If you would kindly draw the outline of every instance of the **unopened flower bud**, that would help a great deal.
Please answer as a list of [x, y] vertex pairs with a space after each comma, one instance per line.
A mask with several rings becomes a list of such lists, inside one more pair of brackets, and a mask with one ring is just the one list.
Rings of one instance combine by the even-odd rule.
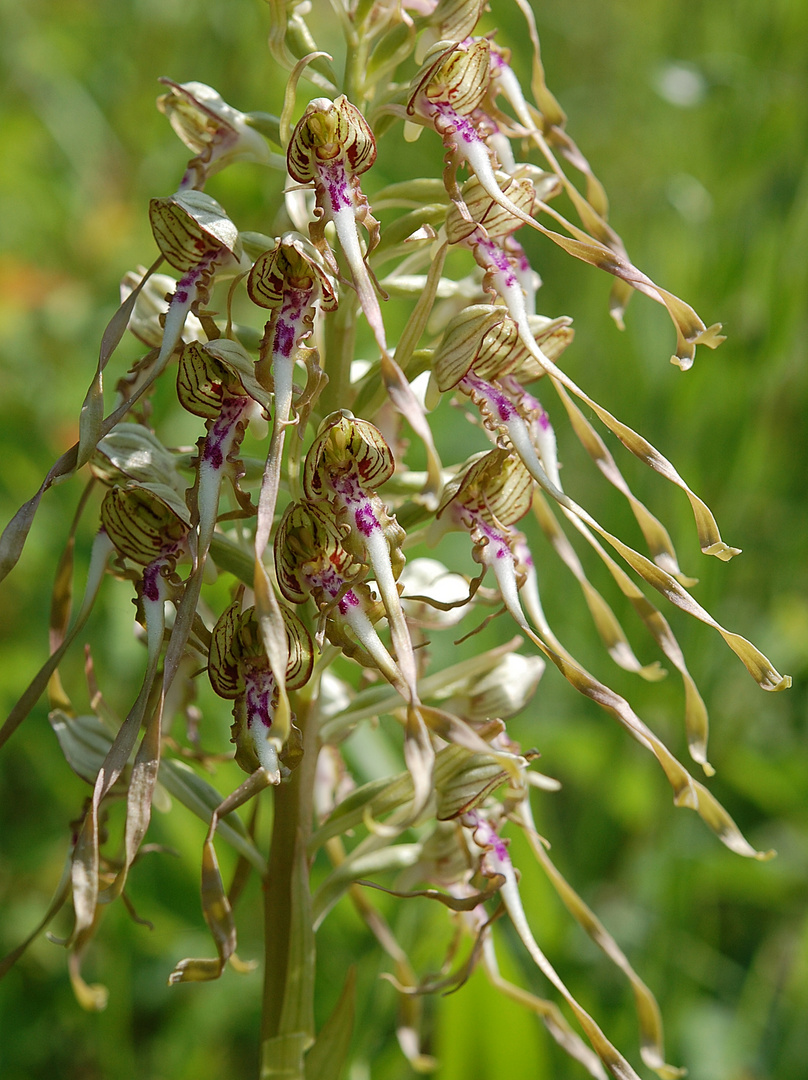
[[177, 469], [175, 456], [166, 449], [156, 435], [142, 424], [124, 422], [118, 425], [100, 441], [90, 462], [90, 467], [94, 475], [109, 487], [115, 484], [124, 486], [131, 482], [152, 487], [163, 485], [172, 489], [178, 496], [182, 496], [188, 485]]
[[[460, 574], [452, 572], [439, 561], [429, 558], [416, 558], [407, 563], [398, 580], [404, 591], [401, 598], [402, 606], [408, 618], [424, 629], [441, 629], [455, 625], [469, 612], [468, 583]], [[429, 604], [428, 599], [436, 600], [438, 605]]]

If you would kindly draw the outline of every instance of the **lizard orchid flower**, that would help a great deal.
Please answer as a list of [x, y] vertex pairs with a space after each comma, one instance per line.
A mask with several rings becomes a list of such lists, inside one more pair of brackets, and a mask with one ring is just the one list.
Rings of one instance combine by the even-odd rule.
[[165, 628], [164, 603], [177, 593], [169, 581], [178, 558], [186, 547], [190, 531], [189, 512], [172, 490], [162, 485], [145, 485], [131, 484], [125, 487], [115, 486], [108, 491], [101, 505], [101, 523], [119, 555], [143, 567], [139, 588], [139, 598], [143, 609], [150, 655], [156, 657], [159, 653]]
[[186, 318], [193, 307], [207, 302], [213, 278], [219, 269], [238, 270], [243, 256], [237, 229], [218, 202], [202, 192], [188, 189], [171, 197], [151, 199], [149, 214], [152, 231], [163, 258], [183, 275], [176, 286], [166, 314], [163, 338], [155, 366], [158, 372], [163, 369], [180, 341]]
[[302, 500], [287, 507], [278, 527], [275, 543], [275, 559], [279, 587], [285, 598], [293, 603], [303, 603], [311, 596], [320, 612], [328, 640], [361, 662], [377, 668], [407, 698], [406, 686], [398, 666], [377, 633], [374, 624], [382, 614], [381, 606], [372, 599], [369, 587], [364, 582], [365, 566], [354, 558], [345, 546], [345, 536], [332, 508], [323, 500]]
[[[691, 595], [673, 574], [626, 544], [599, 524], [592, 515], [564, 492], [560, 485], [552, 434], [543, 418], [547, 416], [537, 401], [525, 392], [518, 382], [509, 386], [507, 377], [489, 382], [474, 372], [475, 349], [470, 349], [471, 367], [455, 384], [466, 392], [481, 411], [485, 423], [508, 447], [512, 447], [531, 477], [561, 508], [564, 513], [600, 536], [644, 579], [672, 603], [718, 631], [760, 686], [773, 691], [788, 684], [767, 658], [745, 639], [724, 629]], [[717, 536], [717, 526], [709, 510], [691, 490], [662, 455], [641, 438], [595, 403], [576, 387], [579, 396], [594, 409], [623, 440], [625, 445], [654, 468], [686, 491], [696, 514], [705, 552], [727, 558], [738, 549], [728, 549], [719, 536], [710, 547], [705, 546], [705, 535]], [[493, 326], [497, 308], [490, 308], [487, 315], [482, 305], [466, 322], [461, 320], [447, 328], [444, 345], [448, 342], [447, 354], [452, 360], [452, 377], [460, 373], [463, 365], [457, 363], [459, 349], [455, 347], [454, 334], [464, 339], [476, 322], [482, 331], [477, 339], [480, 350]], [[548, 360], [554, 377], [562, 386], [575, 385], [555, 364]], [[442, 371], [441, 351], [439, 347], [434, 369]], [[519, 344], [524, 345], [523, 334], [517, 333]], [[659, 539], [662, 534], [652, 532]]]
[[[253, 966], [240, 962], [235, 954], [237, 935], [231, 901], [225, 891], [213, 841], [221, 820], [270, 785], [277, 787], [300, 763], [302, 752], [299, 740], [276, 739], [272, 731], [281, 685], [272, 670], [263, 643], [260, 625], [253, 607], [242, 611], [240, 597], [224, 611], [212, 630], [208, 662], [208, 675], [214, 691], [222, 698], [234, 701], [232, 739], [236, 746], [235, 762], [250, 776], [213, 810], [203, 848], [202, 871], [202, 900], [203, 912], [219, 955], [214, 959], [189, 958], [179, 961], [169, 977], [169, 985], [190, 981], [206, 981], [220, 978], [228, 961], [240, 971], [249, 971]], [[286, 640], [287, 663], [283, 688], [299, 689], [309, 681], [313, 666], [313, 652], [308, 632], [295, 614], [281, 608]]]
[[[425, 719], [425, 711], [418, 698], [411, 641], [399, 605], [394, 640], [395, 660], [381, 640], [374, 624], [385, 610], [373, 598], [364, 578], [367, 568], [363, 557], [357, 559], [350, 550], [355, 545], [345, 542], [352, 528], [326, 499], [302, 500], [289, 506], [278, 527], [275, 544], [275, 556], [279, 587], [290, 602], [302, 603], [310, 594], [320, 611], [328, 641], [362, 664], [375, 666], [407, 703], [404, 753], [414, 784], [413, 816], [420, 813], [430, 796], [434, 751]], [[382, 534], [382, 525], [371, 506], [371, 512], [377, 524], [370, 532]], [[428, 718], [442, 724], [445, 717], [430, 709]], [[360, 506], [360, 520], [369, 525]]]
[[[379, 226], [361, 189], [358, 177], [373, 165], [376, 157], [376, 143], [372, 130], [358, 109], [343, 95], [334, 100], [319, 97], [310, 103], [294, 130], [287, 151], [287, 165], [290, 175], [300, 184], [314, 184], [317, 220], [309, 225], [312, 240], [325, 256], [330, 256], [323, 228], [331, 221], [350, 271], [359, 302], [380, 350], [382, 377], [395, 407], [408, 421], [424, 443], [428, 458], [428, 487], [434, 497], [439, 486], [440, 464], [422, 406], [389, 348], [375, 284], [366, 261], [379, 242]], [[358, 228], [359, 223], [366, 228], [369, 236], [367, 249], [363, 251]]]
[[308, 499], [327, 499], [336, 512], [337, 519], [347, 525], [345, 542], [352, 554], [371, 568], [388, 618], [396, 659], [407, 684], [411, 702], [417, 703], [415, 658], [396, 583], [405, 561], [400, 547], [405, 535], [376, 493], [376, 489], [393, 475], [395, 465], [392, 454], [381, 433], [370, 423], [342, 413], [337, 413], [325, 419], [304, 463], [304, 493]]
[[[532, 479], [519, 458], [505, 450], [495, 449], [474, 461], [462, 476], [447, 487], [447, 494], [439, 514], [448, 513], [456, 525], [469, 531], [474, 546], [473, 557], [484, 567], [493, 569], [505, 608], [523, 632], [554, 664], [574, 687], [616, 718], [637, 741], [651, 751], [658, 760], [674, 790], [677, 803], [694, 809], [731, 849], [758, 858], [769, 857], [764, 853], [756, 853], [743, 837], [732, 819], [704, 786], [694, 779], [634, 711], [625, 699], [594, 677], [564, 649], [557, 649], [554, 637], [547, 641], [531, 627], [522, 609], [518, 592], [526, 577], [518, 561], [525, 547], [523, 538], [509, 527], [526, 513], [532, 500]], [[742, 648], [737, 642], [735, 650], [754, 675], [753, 664], [749, 663], [751, 646], [745, 641]], [[758, 653], [760, 667], [769, 662]]]
[[[677, 348], [672, 361], [684, 368], [691, 366], [697, 343], [713, 348], [723, 340], [718, 323], [708, 328], [690, 306], [658, 286], [618, 251], [561, 218], [562, 224], [573, 234], [568, 237], [549, 229], [520, 207], [500, 186], [496, 173], [494, 152], [487, 142], [476, 111], [489, 92], [492, 75], [490, 43], [484, 38], [470, 38], [447, 47], [441, 42], [427, 55], [421, 70], [413, 81], [407, 113], [421, 123], [433, 127], [443, 141], [447, 151], [444, 181], [451, 198], [462, 214], [471, 216], [464, 206], [456, 175], [459, 164], [466, 164], [490, 198], [525, 224], [540, 232], [575, 257], [603, 269], [666, 307], [676, 329]], [[546, 210], [546, 203], [536, 208]]]
[[253, 303], [270, 311], [271, 315], [265, 327], [255, 374], [274, 390], [273, 426], [259, 501], [256, 554], [260, 558], [268, 540], [277, 501], [286, 428], [291, 422], [294, 387], [293, 378], [295, 363], [302, 358], [314, 373], [316, 352], [306, 345], [312, 334], [316, 309], [332, 312], [338, 305], [336, 280], [324, 266], [320, 254], [305, 238], [294, 233], [285, 233], [272, 248], [260, 255], [251, 269], [247, 282], [248, 293]]
[[[337, 305], [336, 283], [324, 267], [318, 252], [300, 236], [288, 232], [258, 257], [248, 276], [248, 294], [255, 304], [272, 312], [265, 326], [255, 375], [274, 391], [274, 408], [272, 432], [261, 484], [254, 541], [254, 577], [257, 606], [265, 644], [276, 671], [283, 672], [285, 651], [282, 615], [264, 563], [264, 553], [269, 542], [279, 490], [286, 428], [290, 424], [294, 389], [293, 374], [295, 363], [301, 359], [309, 370], [305, 394], [311, 401], [320, 390], [322, 377], [315, 350], [303, 345], [312, 334], [316, 303], [324, 311], [332, 311]], [[280, 694], [283, 707], [278, 713], [279, 727], [287, 727], [288, 707], [285, 688], [281, 685]], [[300, 415], [305, 416], [303, 404]]]
[[164, 77], [159, 80], [170, 89], [157, 99], [157, 106], [168, 118], [173, 129], [182, 141], [195, 155], [188, 164], [179, 189], [193, 188], [201, 190], [208, 178], [235, 161], [248, 161], [269, 165], [272, 156], [265, 138], [251, 125], [249, 116], [226, 103], [218, 92], [206, 84], [195, 82], [180, 84]]
[[[363, 310], [383, 355], [389, 353], [378, 298], [367, 264], [367, 256], [379, 243], [379, 225], [371, 213], [367, 199], [361, 190], [359, 176], [372, 166], [376, 158], [376, 141], [370, 126], [357, 108], [342, 95], [335, 100], [320, 97], [311, 101], [294, 130], [287, 151], [287, 167], [292, 178], [302, 185], [314, 184], [317, 220], [310, 225], [311, 238], [320, 251], [328, 255], [324, 229], [328, 221], [333, 224]], [[364, 252], [358, 229], [360, 223], [367, 229], [370, 238]]]
[[[691, 504], [703, 552], [727, 560], [739, 552], [723, 541], [711, 511], [690, 488], [668, 460], [656, 448], [588, 396], [555, 362], [571, 339], [568, 320], [540, 323], [525, 310], [521, 290], [515, 285], [508, 295], [519, 296], [516, 318], [493, 305], [479, 305], [468, 309], [449, 324], [433, 361], [438, 389], [447, 389], [454, 384], [471, 396], [483, 413], [486, 423], [506, 433], [539, 485], [558, 502], [577, 513], [555, 479], [547, 474], [547, 462], [542, 462], [532, 440], [529, 426], [532, 408], [520, 411], [520, 407], [530, 403], [520, 384], [546, 372], [561, 396], [567, 390], [586, 404], [635, 456], [685, 492]], [[665, 533], [655, 526], [643, 529], [650, 538], [655, 561], [678, 575], [678, 564]], [[615, 466], [606, 473], [625, 493], [626, 487]], [[651, 523], [651, 516], [639, 510], [643, 525]]]
[[207, 557], [216, 523], [222, 482], [229, 470], [235, 482], [239, 477], [234, 468], [234, 460], [243, 437], [249, 417], [257, 403], [244, 390], [241, 382], [225, 363], [196, 343], [190, 343], [183, 348], [178, 365], [177, 384], [178, 398], [183, 407], [193, 414], [206, 419], [207, 434], [199, 443], [195, 497], [198, 518], [197, 563], [202, 565]]
[[[162, 680], [157, 679], [166, 630], [165, 612], [166, 600], [181, 604], [182, 586], [173, 574], [177, 560], [187, 548], [191, 530], [187, 507], [168, 484], [132, 484], [110, 488], [103, 500], [100, 513], [103, 529], [121, 556], [143, 567], [137, 586], [139, 616], [146, 628], [147, 652], [146, 670], [138, 697], [120, 727], [96, 779], [90, 807], [82, 827], [82, 837], [73, 855], [73, 888], [85, 882], [87, 863], [97, 865], [100, 844], [99, 817], [102, 802], [119, 776], [133, 749], [144, 720], [145, 730], [133, 763], [127, 797], [124, 856], [115, 877], [105, 890], [107, 900], [120, 895], [150, 821], [152, 799], [161, 753], [161, 723], [163, 702], [171, 677], [166, 677], [164, 663]], [[77, 914], [78, 926], [89, 919], [99, 894], [97, 877]], [[159, 681], [162, 686], [155, 702], [153, 692]]]
[[439, 518], [446, 513], [455, 526], [468, 530], [473, 542], [473, 558], [481, 565], [492, 570], [507, 610], [524, 631], [534, 638], [521, 609], [518, 593], [522, 578], [514, 552], [515, 533], [509, 527], [528, 513], [532, 504], [533, 482], [529, 472], [517, 456], [504, 449], [495, 449], [475, 459], [461, 476], [448, 484], [438, 514]]
[[[243, 610], [237, 600], [225, 610], [212, 631], [208, 670], [211, 686], [220, 697], [234, 701], [233, 741], [236, 745], [236, 761], [244, 771], [251, 774], [257, 769], [264, 769], [273, 784], [281, 783], [281, 772], [277, 748], [271, 740], [274, 711], [277, 705], [278, 682], [269, 665], [254, 608]], [[281, 607], [287, 640], [288, 656], [285, 683], [287, 690], [298, 690], [308, 682], [313, 668], [313, 649], [308, 632], [298, 617], [289, 608]]]

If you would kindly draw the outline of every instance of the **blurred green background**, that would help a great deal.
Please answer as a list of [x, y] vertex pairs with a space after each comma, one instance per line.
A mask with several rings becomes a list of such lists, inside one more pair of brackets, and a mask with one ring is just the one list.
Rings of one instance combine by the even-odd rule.
[[[635, 491], [668, 523], [686, 570], [701, 578], [694, 595], [724, 624], [754, 641], [795, 684], [787, 695], [760, 692], [715, 633], [669, 615], [712, 714], [712, 788], [758, 848], [779, 850], [772, 863], [750, 863], [726, 851], [691, 813], [675, 812], [661, 771], [608, 719], [549, 674], [516, 734], [542, 751], [542, 768], [565, 785], [537, 802], [537, 820], [559, 866], [601, 916], [660, 1000], [667, 1027], [669, 1060], [687, 1067], [693, 1080], [803, 1080], [808, 1049], [808, 743], [805, 720], [808, 619], [805, 474], [808, 204], [808, 7], [800, 0], [679, 1], [571, 0], [561, 5], [535, 5], [549, 85], [569, 115], [569, 129], [611, 194], [613, 222], [637, 265], [728, 332], [728, 342], [683, 374], [667, 363], [673, 336], [665, 312], [639, 296], [632, 301], [622, 335], [608, 319], [608, 279], [530, 237], [532, 257], [544, 280], [539, 309], [574, 316], [577, 339], [564, 362], [588, 393], [652, 440], [715, 511], [725, 538], [745, 551], [728, 565], [700, 556], [685, 498], [621, 456]], [[3, 152], [0, 158], [0, 440], [2, 524], [36, 489], [50, 464], [75, 438], [77, 416], [123, 271], [154, 258], [146, 211], [148, 198], [173, 192], [187, 155], [154, 105], [158, 76], [207, 82], [242, 109], [279, 110], [283, 80], [266, 53], [267, 9], [259, 0], [190, 4], [175, 0], [0, 0]], [[227, 976], [213, 986], [165, 986], [176, 959], [210, 952], [198, 902], [198, 851], [205, 828], [181, 808], [154, 821], [154, 840], [177, 849], [181, 857], [146, 856], [131, 879], [131, 900], [153, 931], [131, 921], [121, 904], [109, 909], [85, 966], [87, 977], [110, 986], [110, 1007], [100, 1015], [83, 1014], [73, 999], [61, 948], [40, 939], [0, 985], [0, 1073], [4, 1080], [221, 1077], [254, 1076], [261, 976]], [[0, 954], [14, 947], [39, 920], [57, 883], [86, 788], [64, 765], [41, 703], [0, 757]], [[583, 1076], [582, 1070], [562, 1057], [534, 1019], [499, 1000], [477, 976], [455, 996], [427, 1006], [440, 1080]], [[22, 561], [0, 589], [0, 695], [3, 716], [46, 655], [49, 588], [80, 487], [75, 482], [52, 490], [43, 502]], [[350, 910], [338, 908], [322, 930], [323, 1019], [350, 962], [358, 963], [360, 998], [352, 1080], [396, 1080], [412, 1075], [393, 1039], [395, 1003], [372, 942]], [[525, 858], [523, 888], [541, 945], [614, 1042], [638, 1060], [630, 992], [572, 923]], [[613, 683], [681, 756], [681, 689], [674, 678], [648, 687], [606, 668], [574, 584], [552, 564], [543, 583], [547, 612], [569, 646]], [[119, 592], [94, 615], [96, 657], [106, 690], [123, 706], [138, 674], [128, 668], [131, 611]], [[264, 229], [267, 173], [242, 165], [209, 186], [239, 224]], [[443, 917], [407, 904], [387, 909], [417, 962], [428, 938], [420, 918], [442, 935]], [[619, 530], [625, 519], [597, 477], [585, 467], [575, 492], [597, 517]], [[240, 910], [241, 954], [261, 955], [255, 885]], [[518, 14], [496, 0], [486, 22], [511, 44], [525, 40]], [[537, 974], [502, 951], [507, 974], [547, 994]], [[423, 137], [411, 168], [440, 168], [440, 148]], [[561, 434], [567, 485], [581, 459]], [[632, 636], [643, 661], [655, 657], [640, 633]], [[381, 147], [379, 176], [397, 164]]]

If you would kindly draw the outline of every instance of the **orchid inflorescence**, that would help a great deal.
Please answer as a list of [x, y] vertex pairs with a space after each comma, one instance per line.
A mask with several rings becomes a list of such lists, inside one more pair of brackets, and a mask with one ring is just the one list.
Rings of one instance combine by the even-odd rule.
[[[534, 1010], [555, 1040], [593, 1076], [635, 1077], [635, 1071], [566, 987], [536, 942], [508, 848], [507, 830], [520, 829], [569, 911], [628, 976], [639, 1006], [642, 1059], [664, 1079], [680, 1072], [665, 1062], [657, 1004], [614, 941], [553, 865], [533, 822], [530, 789], [552, 792], [558, 786], [509, 735], [506, 721], [532, 700], [546, 659], [656, 757], [675, 793], [733, 852], [761, 859], [724, 809], [615, 690], [586, 670], [547, 622], [538, 585], [552, 567], [536, 565], [520, 521], [536, 523], [580, 587], [611, 659], [647, 680], [663, 676], [658, 663], [641, 663], [607, 602], [589, 581], [565, 525], [596, 554], [684, 682], [689, 754], [708, 776], [706, 708], [669, 623], [636, 579], [720, 634], [764, 690], [779, 690], [789, 683], [751, 643], [719, 625], [693, 597], [666, 528], [634, 495], [591, 415], [631, 453], [687, 494], [703, 551], [726, 561], [738, 552], [723, 541], [710, 511], [657, 449], [588, 396], [565, 371], [562, 357], [574, 338], [570, 317], [537, 313], [538, 275], [516, 233], [534, 230], [572, 255], [613, 274], [612, 312], [619, 325], [631, 289], [664, 304], [675, 326], [674, 363], [687, 370], [699, 345], [718, 346], [722, 335], [633, 265], [607, 219], [606, 199], [544, 82], [534, 18], [526, 0], [517, 0], [534, 49], [530, 101], [495, 34], [480, 31], [484, 0], [336, 3], [349, 51], [343, 80], [309, 31], [304, 4], [271, 4], [270, 50], [291, 75], [279, 115], [240, 113], [205, 84], [168, 81], [158, 104], [193, 155], [173, 195], [153, 199], [148, 213], [159, 256], [148, 270], [128, 273], [82, 412], [80, 442], [63, 456], [2, 537], [4, 574], [15, 564], [44, 490], [84, 466], [104, 492], [84, 600], [70, 627], [70, 573], [58, 575], [52, 654], [0, 731], [5, 742], [47, 688], [53, 725], [69, 763], [94, 789], [72, 844], [69, 875], [39, 931], [72, 894], [71, 979], [83, 1005], [103, 1008], [105, 991], [82, 980], [79, 965], [104, 905], [122, 894], [146, 832], [158, 783], [208, 822], [202, 868], [203, 911], [216, 944], [217, 958], [180, 960], [169, 981], [212, 980], [238, 960], [233, 899], [222, 884], [213, 837], [227, 841], [264, 879], [268, 933], [262, 1075], [319, 1076], [323, 1061], [343, 1045], [334, 1033], [350, 1016], [350, 981], [331, 1021], [317, 1034], [312, 1019], [314, 930], [346, 894], [390, 957], [402, 1007], [398, 1041], [417, 1069], [432, 1065], [418, 1026], [423, 994], [459, 987], [478, 964], [497, 987]], [[141, 690], [125, 718], [117, 720], [93, 681], [91, 714], [77, 715], [59, 682], [58, 664], [80, 634], [106, 575], [130, 583], [147, 650]], [[393, 895], [429, 896], [445, 905], [471, 945], [440, 978], [419, 976], [375, 904], [367, 879], [398, 872]], [[188, 714], [202, 672], [219, 701], [232, 702], [235, 760], [248, 777], [226, 800], [178, 758], [167, 738], [174, 714]], [[572, 430], [608, 482], [628, 501], [645, 543], [645, 554], [608, 531], [566, 489], [546, 397], [557, 394]], [[212, 175], [239, 162], [263, 166], [285, 203], [267, 234], [241, 230], [205, 188]], [[429, 640], [482, 607], [511, 619], [519, 636], [441, 671], [431, 670]], [[349, 737], [384, 714], [401, 723], [401, 772], [382, 780], [353, 776], [340, 749]], [[508, 982], [499, 972], [492, 926], [504, 914], [588, 1040], [578, 1035], [556, 1005]], [[400, 122], [407, 140], [431, 130], [437, 175], [372, 189], [377, 150]], [[442, 463], [428, 417], [447, 396], [463, 407], [479, 431], [479, 453]], [[179, 406], [205, 424], [194, 451], [173, 448], [171, 433], [151, 428], [149, 400], [157, 381], [174, 378]], [[119, 382], [116, 408], [104, 416], [102, 375], [127, 327], [149, 350]], [[434, 548], [451, 528], [467, 534], [478, 576], [459, 575], [433, 559], [404, 556], [419, 543]], [[268, 786], [275, 792], [270, 863], [234, 810]], [[127, 798], [123, 854], [105, 853], [102, 824], [111, 794]], [[296, 121], [296, 89], [305, 78], [319, 91]], [[406, 314], [393, 334], [383, 312], [389, 294]], [[578, 214], [573, 224], [552, 203], [562, 192]], [[247, 438], [265, 440], [262, 462], [244, 453]], [[263, 310], [263, 329], [241, 315], [248, 303]], [[217, 612], [212, 604], [225, 579], [230, 602]], [[566, 163], [584, 175], [583, 193], [568, 179]], [[309, 869], [329, 865], [313, 892]], [[382, 227], [372, 211], [400, 213]]]

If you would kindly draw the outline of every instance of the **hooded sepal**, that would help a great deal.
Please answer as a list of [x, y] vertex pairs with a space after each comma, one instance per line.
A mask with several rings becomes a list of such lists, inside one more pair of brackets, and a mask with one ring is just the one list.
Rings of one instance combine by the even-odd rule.
[[189, 190], [169, 197], [151, 199], [149, 216], [153, 234], [161, 253], [168, 263], [183, 274], [205, 264], [237, 265], [241, 258], [241, 247], [236, 227], [219, 203], [201, 191]]

